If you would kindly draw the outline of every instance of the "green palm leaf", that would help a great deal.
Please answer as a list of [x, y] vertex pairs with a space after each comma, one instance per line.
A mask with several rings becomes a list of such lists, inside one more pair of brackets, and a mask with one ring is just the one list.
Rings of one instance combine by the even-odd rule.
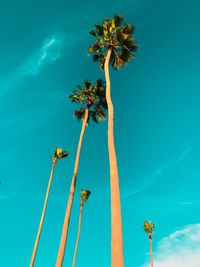
[[119, 15], [116, 15], [112, 18], [104, 18], [102, 25], [98, 24], [95, 24], [96, 29], [89, 32], [96, 38], [96, 42], [89, 47], [88, 53], [93, 55], [93, 59], [95, 62], [99, 62], [100, 68], [104, 70], [105, 59], [108, 49], [112, 50], [110, 61], [114, 69], [120, 69], [124, 64], [128, 62], [136, 56], [132, 53], [138, 48], [133, 35], [135, 27], [131, 23], [123, 24], [123, 16]]
[[83, 119], [85, 114], [85, 110], [83, 109], [79, 109], [74, 112], [74, 118], [75, 116], [78, 120], [82, 120]]
[[92, 111], [90, 113], [92, 120], [96, 123], [98, 123], [98, 118], [97, 120], [96, 112]]
[[104, 35], [103, 34], [103, 26], [99, 24], [95, 24], [95, 26], [97, 30], [97, 34], [100, 36]]
[[154, 230], [154, 224], [150, 221], [145, 221], [144, 224], [144, 229], [147, 234], [152, 234]]
[[84, 83], [83, 87], [77, 85], [77, 89], [73, 90], [72, 94], [68, 97], [72, 100], [71, 101], [76, 103], [81, 104], [81, 107], [74, 112], [74, 117], [78, 119], [79, 120], [83, 120], [85, 115], [85, 111], [87, 107], [89, 112], [87, 124], [89, 124], [90, 118], [96, 123], [105, 119], [106, 115], [107, 105], [105, 95], [105, 83], [102, 79], [98, 79], [92, 86], [92, 84], [89, 80], [85, 80]]
[[81, 200], [84, 201], [88, 200], [89, 197], [91, 193], [91, 191], [87, 190], [81, 190], [80, 193]]
[[70, 154], [66, 151], [64, 151], [60, 148], [55, 148], [54, 151], [54, 157], [53, 158], [57, 160], [57, 159], [61, 159], [66, 157]]
[[124, 19], [122, 15], [115, 15], [113, 18], [114, 22], [116, 27], [120, 27]]

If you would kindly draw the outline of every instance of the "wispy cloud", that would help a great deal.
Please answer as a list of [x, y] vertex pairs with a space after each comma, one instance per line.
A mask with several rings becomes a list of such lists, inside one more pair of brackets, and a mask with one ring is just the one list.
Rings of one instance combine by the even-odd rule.
[[45, 40], [45, 41], [39, 50], [38, 50], [25, 62], [20, 71], [23, 75], [34, 75], [39, 73], [39, 72], [45, 65], [52, 64], [61, 57], [61, 49], [63, 45], [64, 41], [64, 36], [53, 36]]
[[[199, 267], [200, 243], [200, 224], [191, 224], [193, 225], [188, 225], [174, 232], [167, 237], [163, 238], [158, 244], [158, 246], [154, 254], [155, 263], [155, 267], [190, 267], [188, 266], [195, 267]], [[148, 267], [149, 263], [147, 259], [147, 262], [141, 267]]]
[[185, 201], [179, 202], [179, 204], [187, 207], [192, 206], [199, 205], [200, 203], [200, 201], [198, 200], [195, 200], [191, 201]]
[[[141, 186], [135, 190], [132, 190], [134, 191], [128, 193], [126, 192], [123, 196], [123, 197], [127, 197], [134, 194], [138, 193], [144, 190], [156, 182], [160, 179], [161, 179], [165, 172], [172, 167], [179, 164], [180, 163], [186, 159], [190, 154], [192, 150], [193, 149], [189, 148], [185, 150], [178, 159], [170, 161], [170, 162], [164, 164], [152, 173], [146, 176], [143, 180], [143, 182]], [[131, 188], [130, 185], [129, 188]]]
[[10, 90], [25, 78], [28, 76], [32, 75], [36, 75], [47, 65], [53, 64], [53, 63], [61, 57], [61, 52], [64, 45], [65, 40], [65, 36], [61, 34], [57, 34], [46, 39], [45, 40], [41, 46], [32, 53], [28, 59], [26, 59], [24, 63], [17, 69], [11, 74], [2, 81], [0, 85], [0, 95], [10, 91]]
[[21, 197], [25, 194], [19, 194], [15, 192], [11, 192], [13, 193], [9, 193], [2, 195], [0, 195], [0, 201], [7, 200], [9, 200]]

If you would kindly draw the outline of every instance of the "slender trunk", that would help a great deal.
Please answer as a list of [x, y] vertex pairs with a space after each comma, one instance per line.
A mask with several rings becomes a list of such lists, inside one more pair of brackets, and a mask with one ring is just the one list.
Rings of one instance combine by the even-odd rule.
[[80, 237], [81, 226], [82, 222], [82, 217], [83, 203], [84, 205], [83, 201], [81, 201], [80, 206], [79, 221], [78, 230], [76, 242], [75, 248], [73, 261], [72, 266], [73, 267], [75, 267], [76, 258], [77, 254], [79, 241]]
[[117, 162], [115, 150], [114, 137], [114, 111], [111, 97], [110, 88], [109, 64], [109, 63], [112, 50], [109, 48], [106, 58], [104, 67], [106, 82], [106, 99], [108, 107], [108, 149], [109, 153], [110, 171], [110, 179], [111, 201], [111, 258], [111, 267], [123, 267], [124, 265], [123, 249], [122, 226], [121, 210], [120, 197], [119, 183], [118, 172]]
[[150, 251], [150, 266], [153, 267], [154, 263], [153, 265], [153, 256], [152, 243], [152, 237], [149, 237]]
[[40, 221], [36, 238], [32, 255], [30, 263], [30, 267], [33, 267], [34, 265], [35, 260], [38, 247], [39, 242], [42, 229], [45, 216], [46, 209], [49, 195], [50, 190], [52, 182], [53, 177], [54, 169], [56, 162], [56, 160], [52, 160], [52, 166], [49, 180], [46, 193], [45, 199], [44, 203], [41, 217]]
[[64, 256], [67, 239], [68, 231], [70, 220], [71, 211], [72, 207], [75, 189], [78, 170], [80, 158], [82, 143], [88, 118], [89, 111], [88, 108], [86, 108], [85, 115], [82, 125], [82, 127], [80, 135], [79, 142], [76, 155], [76, 158], [75, 162], [73, 175], [71, 183], [70, 192], [68, 199], [68, 201], [65, 215], [64, 222], [62, 230], [62, 236], [61, 234], [60, 244], [57, 256], [56, 267], [61, 267], [63, 263]]

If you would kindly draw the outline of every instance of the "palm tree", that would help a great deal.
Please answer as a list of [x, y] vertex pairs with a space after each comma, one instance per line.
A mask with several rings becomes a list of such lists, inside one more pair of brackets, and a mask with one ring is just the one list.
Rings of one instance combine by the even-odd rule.
[[115, 16], [111, 19], [105, 18], [102, 25], [98, 24], [95, 25], [96, 28], [89, 33], [96, 37], [96, 42], [91, 45], [88, 50], [89, 54], [93, 54], [93, 60], [99, 62], [101, 69], [104, 70], [106, 82], [106, 99], [108, 106], [108, 144], [110, 167], [110, 175], [111, 197], [111, 227], [112, 235], [111, 239], [112, 253], [112, 267], [124, 267], [123, 249], [122, 226], [121, 212], [120, 197], [119, 184], [117, 160], [116, 156], [114, 140], [114, 111], [111, 96], [110, 87], [109, 64], [110, 62], [114, 69], [120, 69], [124, 64], [129, 62], [134, 56], [133, 51], [136, 51], [137, 46], [133, 36], [134, 28], [133, 24], [126, 24], [122, 25], [123, 20], [123, 16]]
[[34, 246], [30, 263], [30, 267], [34, 266], [36, 255], [38, 248], [40, 238], [42, 229], [45, 216], [48, 199], [53, 177], [54, 169], [56, 164], [58, 160], [64, 158], [68, 156], [68, 152], [63, 150], [59, 148], [55, 148], [54, 151], [53, 155], [51, 159], [52, 161], [52, 165], [51, 169], [50, 176], [47, 188], [45, 199], [41, 216], [39, 225], [38, 230], [36, 237]]
[[81, 190], [80, 195], [80, 206], [79, 221], [77, 237], [76, 242], [75, 248], [73, 261], [72, 266], [73, 267], [75, 267], [76, 258], [77, 254], [79, 241], [80, 237], [81, 226], [82, 222], [82, 214], [83, 206], [85, 201], [88, 200], [89, 197], [91, 193], [89, 190]]
[[150, 266], [153, 267], [154, 263], [153, 258], [152, 245], [152, 241], [154, 229], [154, 224], [150, 221], [145, 221], [144, 224], [144, 229], [147, 234], [148, 234], [150, 246]]
[[62, 231], [59, 249], [57, 257], [56, 267], [61, 267], [63, 262], [67, 238], [71, 212], [73, 201], [78, 171], [81, 151], [82, 143], [86, 127], [89, 123], [90, 119], [97, 123], [105, 119], [107, 106], [105, 98], [105, 86], [103, 80], [99, 79], [93, 86], [89, 80], [85, 80], [83, 87], [79, 86], [73, 92], [70, 96], [71, 101], [76, 103], [81, 104], [81, 108], [80, 108], [74, 112], [74, 116], [79, 120], [82, 120], [82, 127], [79, 140], [76, 156], [74, 168], [68, 200]]

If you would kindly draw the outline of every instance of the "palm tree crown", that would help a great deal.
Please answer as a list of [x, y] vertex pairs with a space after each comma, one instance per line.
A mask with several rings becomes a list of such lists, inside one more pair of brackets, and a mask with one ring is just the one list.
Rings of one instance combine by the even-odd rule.
[[58, 161], [56, 160], [61, 159], [66, 157], [70, 154], [66, 151], [64, 151], [60, 148], [55, 148], [53, 154], [52, 160], [54, 161]]
[[83, 201], [83, 202], [87, 200], [88, 200], [89, 197], [91, 193], [91, 191], [87, 190], [81, 190], [80, 193], [81, 197], [81, 201]]
[[72, 101], [82, 105], [82, 107], [74, 112], [74, 116], [79, 120], [83, 120], [85, 115], [85, 111], [87, 107], [89, 112], [88, 117], [88, 122], [87, 120], [88, 123], [91, 117], [93, 121], [97, 123], [100, 121], [104, 120], [106, 116], [107, 105], [105, 97], [105, 85], [103, 81], [104, 80], [98, 79], [93, 86], [90, 81], [86, 80], [84, 82], [84, 86], [82, 87], [78, 84], [77, 89], [73, 90], [72, 94], [69, 97]]
[[144, 229], [147, 234], [151, 235], [153, 233], [154, 229], [154, 224], [150, 221], [145, 221], [144, 224]]
[[91, 34], [96, 37], [96, 42], [91, 45], [88, 50], [89, 54], [93, 54], [93, 61], [100, 61], [100, 67], [103, 69], [108, 48], [112, 50], [110, 62], [114, 69], [120, 69], [124, 64], [129, 62], [134, 56], [133, 51], [137, 50], [137, 45], [134, 39], [133, 33], [135, 28], [133, 24], [123, 24], [122, 26], [123, 21], [123, 17], [120, 15], [116, 15], [111, 19], [105, 18], [102, 25], [98, 24], [94, 24], [96, 28], [90, 31], [90, 35]]

